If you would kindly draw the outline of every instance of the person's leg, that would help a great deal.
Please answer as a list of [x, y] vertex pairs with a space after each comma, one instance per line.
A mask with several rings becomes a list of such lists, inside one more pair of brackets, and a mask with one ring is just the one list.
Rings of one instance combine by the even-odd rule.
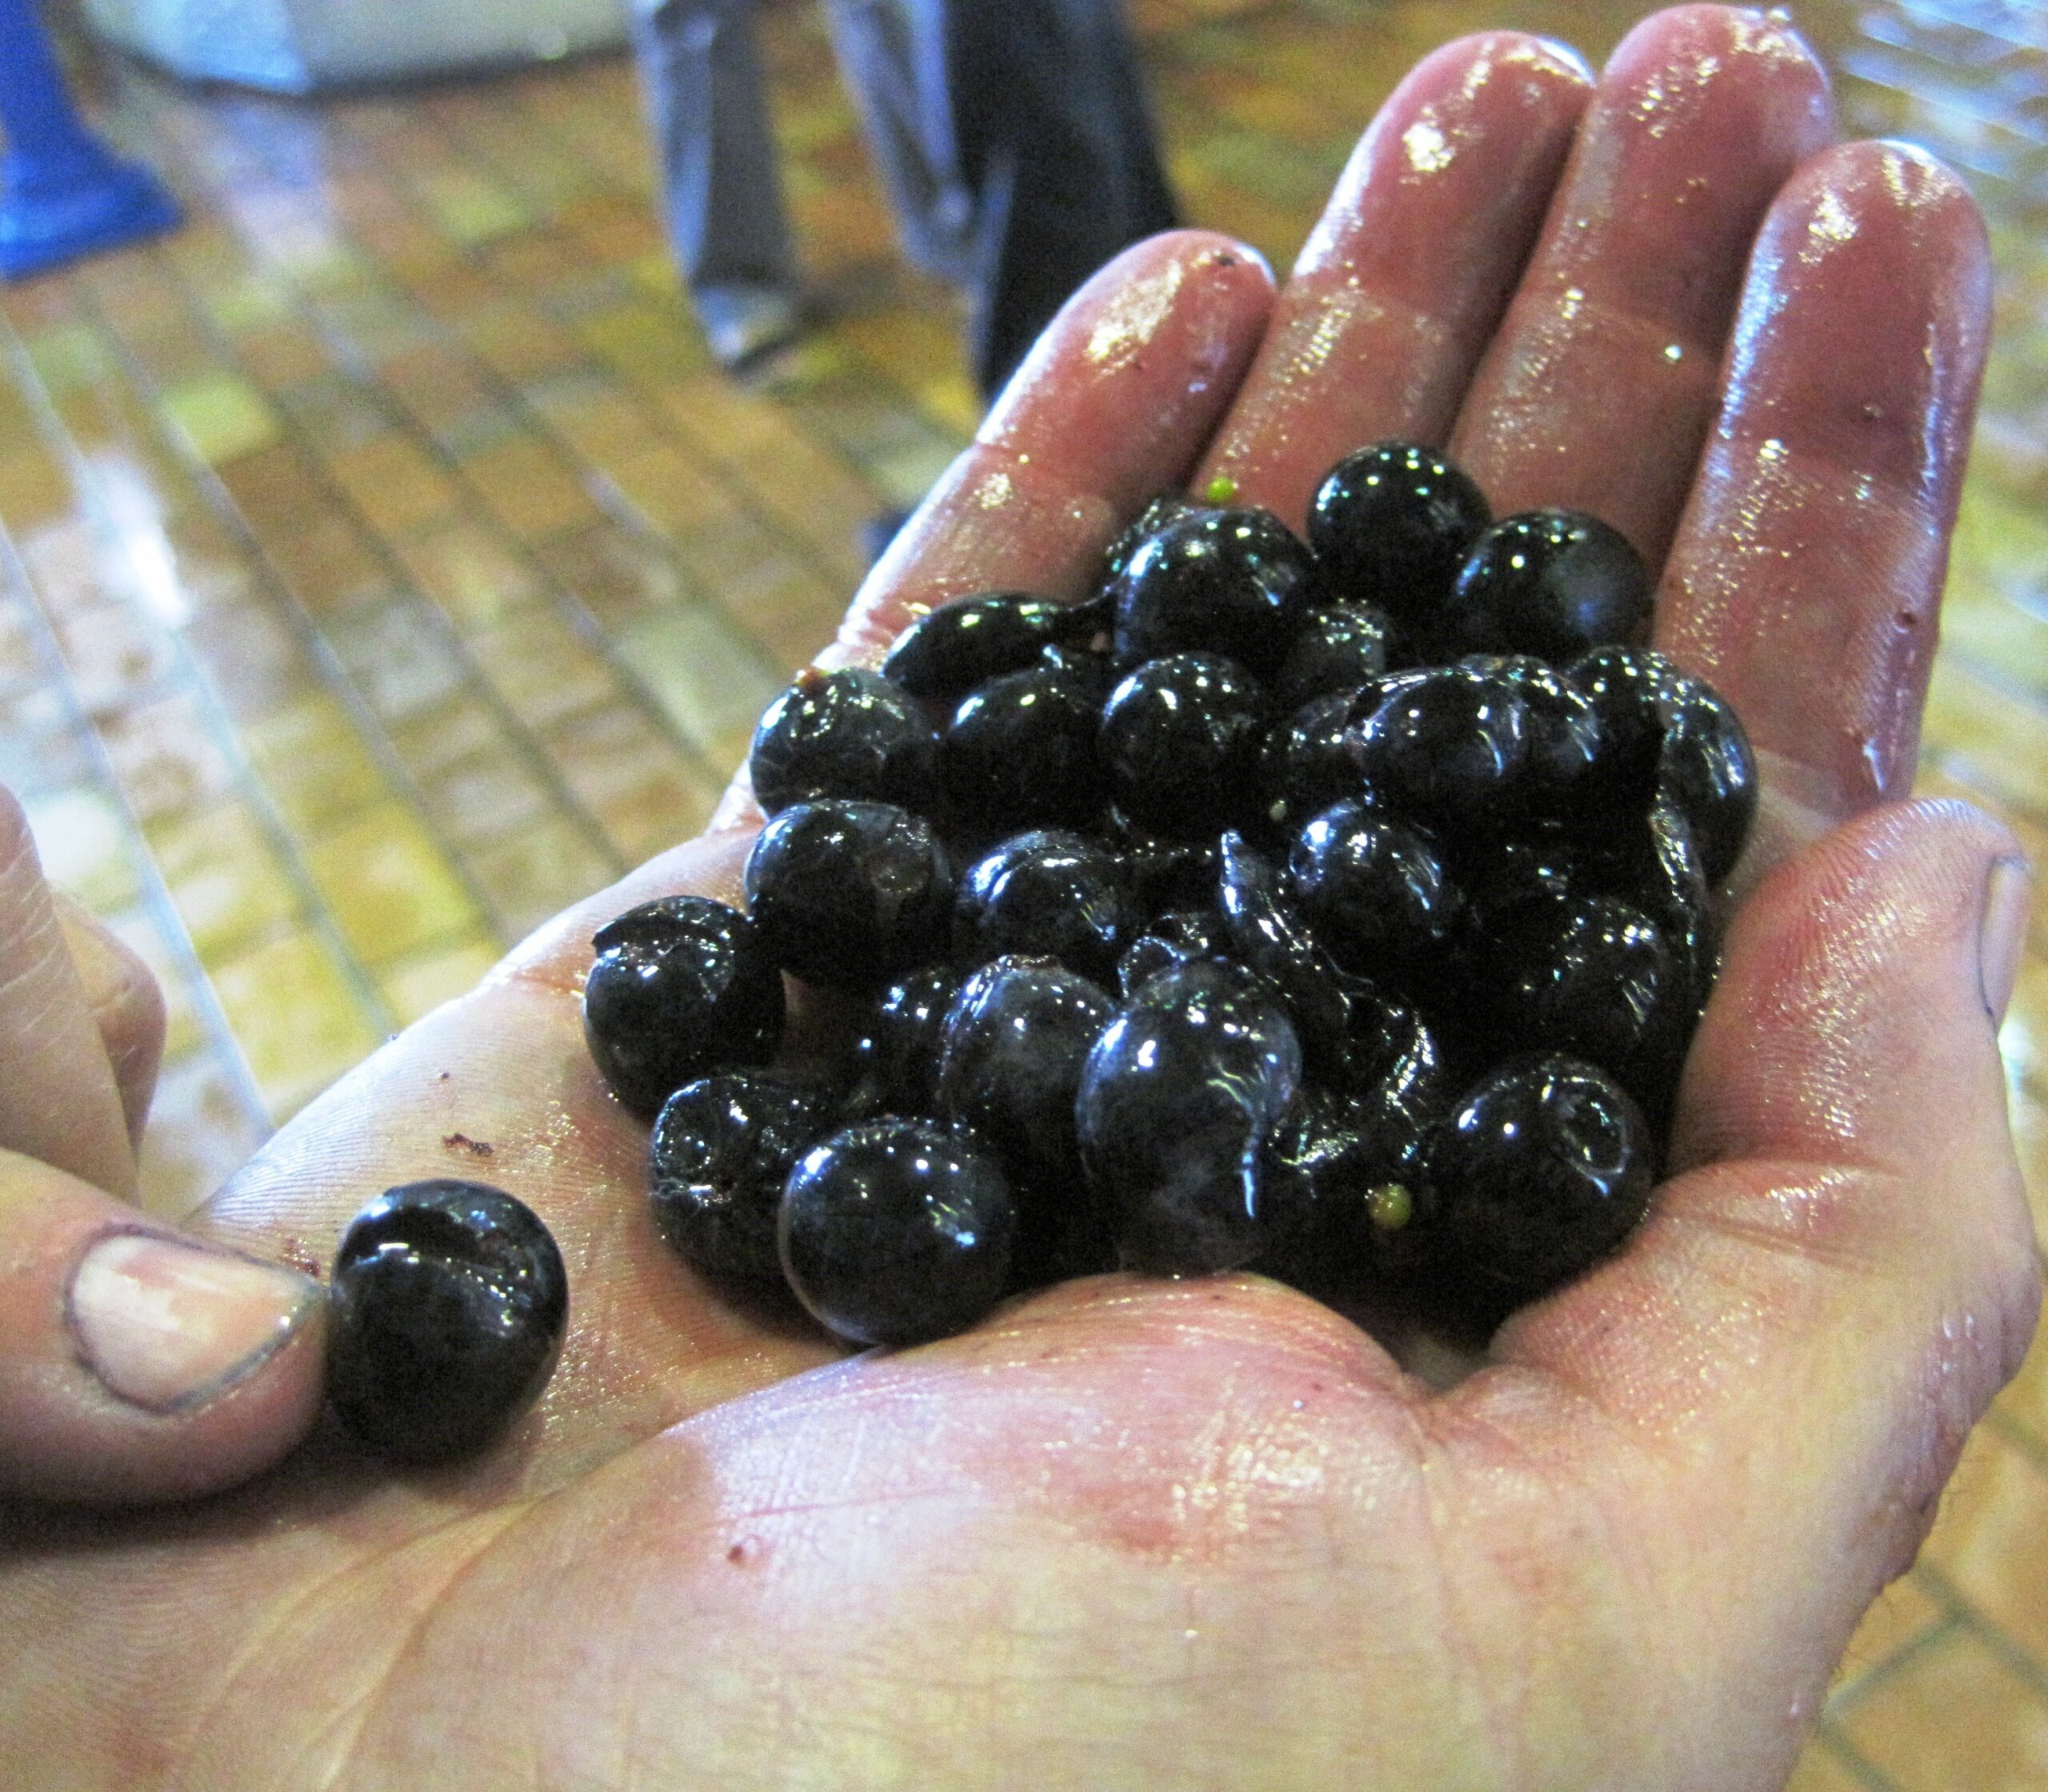
[[947, 0], [949, 66], [961, 160], [978, 202], [970, 351], [983, 394], [993, 397], [1064, 300], [1101, 265], [1131, 242], [1176, 224], [1178, 214], [1158, 155], [1139, 62], [1116, 0]]
[[799, 278], [785, 207], [762, 74], [753, 32], [753, 0], [633, 0], [633, 36], [661, 166], [665, 218], [670, 239], [715, 358], [728, 366], [738, 366], [794, 336], [802, 325]]
[[962, 167], [948, 85], [946, 0], [829, 0], [827, 12], [842, 75], [861, 114], [866, 137], [892, 206], [905, 250], [915, 264], [938, 278], [965, 285], [973, 278], [976, 218], [974, 199]]

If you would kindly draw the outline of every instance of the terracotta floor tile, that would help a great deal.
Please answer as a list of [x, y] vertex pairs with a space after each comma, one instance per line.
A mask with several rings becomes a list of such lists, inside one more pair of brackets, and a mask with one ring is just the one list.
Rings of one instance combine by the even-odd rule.
[[1870, 1792], [1867, 1784], [1854, 1768], [1845, 1762], [1825, 1739], [1815, 1738], [1803, 1752], [1785, 1792]]
[[333, 457], [327, 464], [334, 478], [374, 531], [388, 543], [453, 517], [462, 502], [450, 477], [419, 445], [396, 431], [387, 431]]
[[598, 626], [614, 637], [638, 617], [682, 599], [684, 582], [674, 558], [642, 536], [608, 522], [536, 542], [534, 552], [554, 584], [589, 613]]
[[394, 598], [330, 623], [327, 634], [338, 658], [370, 707], [389, 725], [446, 700], [466, 687], [470, 676], [424, 605], [417, 598]]
[[231, 799], [203, 811], [168, 817], [145, 831], [174, 905], [202, 962], [210, 967], [299, 915], [300, 898], [270, 837], [246, 804]]
[[2044, 1665], [2048, 1665], [2048, 1467], [1987, 1426], [1980, 1426], [1973, 1437], [1944, 1498], [1935, 1529], [1922, 1550], [1921, 1561], [1936, 1570], [1964, 1598]]
[[326, 351], [315, 336], [299, 321], [276, 321], [236, 335], [235, 355], [242, 370], [275, 400], [280, 394], [325, 374], [330, 365]]
[[478, 934], [434, 945], [385, 967], [377, 974], [378, 986], [398, 1025], [407, 1025], [443, 1003], [469, 992], [502, 955], [496, 942], [488, 936]]
[[713, 767], [735, 766], [745, 756], [756, 719], [784, 682], [782, 674], [759, 659], [750, 644], [713, 610], [687, 605], [660, 612], [634, 625], [621, 638], [624, 657], [665, 710], [673, 724]]
[[514, 939], [569, 904], [602, 888], [617, 874], [610, 863], [566, 818], [551, 817], [469, 850], [465, 858]]
[[380, 1043], [378, 1026], [362, 1010], [359, 997], [331, 946], [310, 930], [299, 927], [210, 967], [212, 981], [270, 1118], [279, 1124]]
[[559, 452], [534, 435], [519, 436], [462, 463], [462, 471], [492, 514], [517, 538], [530, 542], [596, 519], [598, 513], [579, 474]]
[[1830, 1690], [1830, 1697], [1852, 1695], [1854, 1688], [1868, 1675], [1883, 1668], [1953, 1619], [1948, 1602], [1929, 1587], [1925, 1577], [1910, 1573], [1887, 1586], [1858, 1624], [1838, 1667]]
[[442, 762], [430, 770], [416, 770], [424, 803], [438, 833], [459, 846], [562, 815], [563, 806], [537, 769], [506, 742], [494, 722], [490, 723], [485, 743], [466, 754]]
[[2034, 1792], [2048, 1782], [2048, 1702], [1985, 1642], [1966, 1630], [1946, 1635], [1879, 1682], [1842, 1714], [1836, 1726], [1853, 1750], [1884, 1774], [1896, 1792]]
[[241, 732], [248, 760], [260, 783], [294, 834], [304, 838], [322, 834], [338, 821], [394, 794], [390, 777], [372, 754], [356, 718], [331, 692], [318, 690], [243, 723]]
[[42, 522], [70, 513], [77, 501], [70, 472], [38, 442], [14, 447], [0, 458], [0, 522], [10, 530], [27, 530]]
[[169, 814], [203, 809], [228, 793], [234, 783], [235, 770], [218, 734], [212, 707], [197, 691], [187, 689], [157, 701], [122, 710], [102, 719], [98, 731], [127, 805], [137, 820], [146, 825]]
[[167, 1058], [160, 1071], [139, 1163], [138, 1203], [143, 1210], [172, 1222], [184, 1220], [236, 1170], [261, 1143], [267, 1130], [246, 1111], [234, 1074], [210, 1052], [194, 1049]]
[[486, 310], [466, 315], [459, 323], [462, 335], [482, 360], [502, 378], [514, 382], [539, 378], [579, 364], [583, 352], [571, 334], [534, 306], [500, 301]]
[[625, 687], [607, 658], [552, 607], [536, 606], [489, 630], [480, 630], [469, 638], [468, 646], [485, 680], [514, 714], [530, 728], [543, 729], [567, 715], [618, 698]]
[[213, 686], [229, 713], [239, 716], [259, 716], [308, 694], [317, 686], [318, 676], [303, 642], [274, 599], [259, 595], [243, 602], [219, 605], [197, 614], [182, 630], [182, 640], [198, 668]]
[[395, 551], [422, 594], [434, 602], [458, 630], [466, 634], [497, 624], [540, 601], [543, 594], [538, 571], [492, 529], [471, 518], [457, 518], [396, 544]]
[[598, 818], [614, 847], [627, 862], [637, 862], [690, 837], [702, 826], [723, 789], [726, 778], [682, 751], [640, 708], [618, 702], [569, 717], [546, 734], [544, 744], [578, 800]]
[[218, 465], [267, 446], [277, 438], [278, 417], [260, 389], [248, 380], [224, 371], [211, 371], [184, 378], [165, 388], [162, 403], [171, 422], [182, 432], [194, 453], [210, 464]]
[[388, 965], [439, 940], [477, 931], [482, 918], [442, 848], [400, 801], [388, 798], [360, 812], [304, 848], [308, 871], [332, 909], [335, 924], [362, 963], [373, 968]]

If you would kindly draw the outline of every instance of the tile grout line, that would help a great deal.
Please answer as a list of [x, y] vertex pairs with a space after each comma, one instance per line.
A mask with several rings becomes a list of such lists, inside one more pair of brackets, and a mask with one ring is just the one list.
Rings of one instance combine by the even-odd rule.
[[[83, 744], [102, 791], [118, 806], [122, 824], [123, 853], [137, 876], [145, 911], [150, 916], [184, 982], [208, 1051], [226, 1072], [238, 1108], [261, 1138], [268, 1136], [274, 1127], [250, 1066], [138, 820], [97, 726], [82, 702], [39, 593], [12, 535], [0, 518], [0, 579], [16, 591], [50, 682], [74, 736]], [[10, 342], [17, 340], [4, 318], [0, 325]]]
[[[436, 637], [462, 670], [470, 690], [502, 727], [521, 761], [615, 876], [627, 868], [596, 819], [566, 782], [530, 728], [510, 706], [476, 662], [466, 641], [438, 604], [422, 599], [408, 570], [346, 491], [340, 489], [297, 419], [258, 382], [268, 410], [277, 418], [281, 434], [302, 456], [330, 501], [326, 512], [349, 518], [394, 594], [415, 598]], [[185, 456], [240, 540], [259, 558], [293, 627], [362, 730], [370, 750], [428, 833], [504, 947], [516, 943], [502, 909], [467, 864], [467, 850], [446, 837], [377, 712], [361, 692], [323, 631], [281, 574], [216, 470], [198, 457]], [[330, 362], [375, 408], [394, 432], [403, 433], [406, 422], [394, 417], [380, 386], [362, 378], [330, 352]], [[202, 306], [188, 302], [188, 311], [228, 366], [245, 378], [241, 361]], [[327, 347], [331, 334], [306, 308], [310, 302], [301, 283], [290, 282], [297, 315]], [[193, 295], [182, 270], [173, 265], [168, 274], [189, 302]]]
[[[236, 782], [282, 866], [306, 921], [337, 956], [342, 970], [372, 1031], [387, 1036], [394, 1031], [395, 1017], [337, 924], [330, 906], [306, 862], [299, 842], [252, 765], [214, 678], [178, 630], [163, 627], [158, 631], [201, 696], [210, 730], [232, 769]], [[53, 401], [32, 366], [26, 366], [26, 350], [10, 330], [7, 350], [38, 411], [42, 428], [70, 470], [81, 500], [103, 531], [109, 526], [95, 473], [63, 425]], [[93, 295], [80, 289], [75, 302], [92, 320], [139, 391], [155, 397], [155, 385], [123, 341], [108, 326]], [[166, 433], [165, 443], [180, 461], [187, 458]]]

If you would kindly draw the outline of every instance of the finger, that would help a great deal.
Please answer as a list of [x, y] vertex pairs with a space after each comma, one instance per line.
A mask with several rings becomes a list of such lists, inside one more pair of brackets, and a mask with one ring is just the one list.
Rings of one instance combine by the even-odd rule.
[[998, 585], [1055, 598], [1081, 595], [1118, 525], [1156, 492], [1184, 482], [1244, 375], [1273, 305], [1272, 274], [1254, 250], [1215, 234], [1184, 230], [1150, 238], [1102, 268], [1061, 310], [990, 410], [971, 446], [948, 470], [865, 582], [838, 635], [833, 660], [871, 662], [914, 615], [953, 598]]
[[135, 1163], [117, 1082], [52, 902], [26, 817], [10, 794], [0, 790], [0, 1148], [42, 1161], [117, 1195], [129, 1195], [134, 1187]]
[[178, 1499], [233, 1486], [279, 1461], [311, 1427], [322, 1399], [321, 1298], [318, 1284], [291, 1270], [227, 1253], [161, 1227], [80, 1180], [18, 1154], [0, 1154], [0, 1494], [100, 1502]]
[[1775, 206], [1756, 246], [1729, 359], [1726, 398], [1666, 572], [1658, 603], [1657, 645], [1714, 682], [1737, 706], [1763, 764], [1770, 831], [1753, 850], [1762, 865], [1860, 809], [1910, 788], [1947, 554], [1989, 334], [1990, 259], [1982, 221], [1959, 178], [1920, 150], [1867, 142], [1831, 150], [1802, 167]]
[[1498, 514], [1553, 504], [1592, 510], [1629, 536], [1654, 567], [1662, 562], [1714, 410], [1721, 361], [1750, 242], [1774, 197], [1798, 162], [1834, 139], [1834, 117], [1823, 70], [1789, 26], [1761, 13], [1690, 6], [1654, 15], [1626, 36], [1603, 71], [1530, 266], [1465, 398], [1450, 451], [1487, 493]]
[[1754, 1613], [1754, 1634], [1832, 1662], [1864, 1604], [1910, 1562], [1969, 1429], [2022, 1359], [2038, 1312], [2039, 1263], [2008, 1128], [1995, 1030], [2021, 952], [2029, 902], [2026, 873], [2009, 834], [1964, 805], [1924, 802], [1879, 809], [1838, 830], [1767, 878], [1734, 920], [1723, 975], [1689, 1061], [1674, 1150], [1686, 1171], [1662, 1189], [1643, 1231], [1606, 1269], [1507, 1323], [1495, 1346], [1503, 1363], [1539, 1373], [1576, 1398], [1569, 1428], [1636, 1439], [1663, 1466], [1653, 1520], [1725, 1610]]
[[1196, 478], [1196, 490], [1227, 476], [1242, 502], [1266, 505], [1299, 528], [1316, 483], [1334, 462], [1363, 443], [1384, 438], [1445, 441], [1465, 386], [1521, 273], [1592, 84], [1590, 73], [1570, 50], [1519, 33], [1497, 32], [1460, 40], [1429, 55], [1402, 81], [1367, 130], [1283, 289], [1250, 375]]
[[85, 1001], [115, 1079], [131, 1146], [139, 1148], [161, 1062], [166, 1035], [166, 1016], [163, 995], [153, 974], [141, 957], [76, 900], [61, 892], [53, 892], [57, 918], [84, 994]]

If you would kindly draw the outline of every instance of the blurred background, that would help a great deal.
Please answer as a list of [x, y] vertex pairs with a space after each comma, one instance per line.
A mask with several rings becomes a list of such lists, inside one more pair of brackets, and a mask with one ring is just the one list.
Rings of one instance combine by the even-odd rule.
[[[768, 697], [823, 642], [866, 566], [863, 527], [917, 501], [978, 421], [957, 291], [908, 266], [816, 5], [762, 0], [760, 42], [814, 326], [732, 378], [710, 352], [665, 245], [641, 96], [614, 0], [561, 0], [548, 25], [485, 42], [500, 8], [365, 5], [326, 10], [354, 27], [305, 28], [310, 6], [91, 2], [99, 39], [66, 6], [49, 15], [74, 90], [106, 139], [156, 169], [186, 210], [178, 233], [0, 288], [0, 777], [22, 797], [51, 878], [110, 921], [154, 966], [170, 998], [171, 1037], [145, 1165], [145, 1199], [166, 1215], [187, 1211], [277, 1125], [399, 1026], [466, 986], [528, 927], [701, 824]], [[2048, 8], [1961, 0], [1814, 0], [1791, 11], [1833, 70], [1847, 128], [1924, 142], [1966, 171], [1990, 219], [1998, 274], [1999, 332], [1964, 506], [1925, 742], [1922, 784], [1999, 812], [2042, 862], [2048, 798]], [[2048, 1785], [2048, 1347], [1978, 1429], [1923, 1559], [1865, 1623], [1795, 1785], [1799, 1792], [2038, 1792]], [[1417, 55], [1463, 30], [1506, 23], [1566, 37], [1598, 61], [1646, 6], [1520, 0], [1130, 0], [1168, 169], [1188, 221], [1240, 234], [1285, 269], [1371, 110]], [[2030, 1188], [2048, 1191], [2048, 935], [2038, 922], [2003, 1040]], [[512, 63], [483, 75], [304, 99], [170, 78], [162, 64], [281, 86], [394, 72], [394, 52]], [[151, 66], [106, 48], [107, 34], [154, 56]]]

